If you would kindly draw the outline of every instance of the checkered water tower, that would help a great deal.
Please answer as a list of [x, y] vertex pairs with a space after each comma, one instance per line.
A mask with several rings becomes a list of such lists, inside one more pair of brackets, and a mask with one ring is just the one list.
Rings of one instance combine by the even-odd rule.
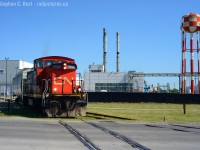
[[[200, 93], [200, 65], [199, 50], [200, 52], [199, 45], [199, 40], [200, 22], [200, 16], [199, 14], [189, 13], [191, 14], [184, 15], [182, 18], [181, 26], [182, 34], [182, 82], [181, 91], [184, 95], [186, 92], [186, 88], [189, 87], [190, 87], [190, 93], [192, 94], [196, 93]], [[189, 52], [190, 54], [190, 72], [187, 72], [186, 67], [187, 66], [186, 59], [186, 52]], [[198, 91], [195, 91], [195, 75], [198, 75]], [[195, 61], [194, 54], [198, 55], [197, 56], [197, 62], [198, 66], [197, 68], [198, 72], [195, 72]], [[189, 76], [191, 80], [189, 85], [187, 85], [186, 78], [188, 76]], [[188, 35], [189, 33], [189, 36], [190, 40], [187, 40]]]

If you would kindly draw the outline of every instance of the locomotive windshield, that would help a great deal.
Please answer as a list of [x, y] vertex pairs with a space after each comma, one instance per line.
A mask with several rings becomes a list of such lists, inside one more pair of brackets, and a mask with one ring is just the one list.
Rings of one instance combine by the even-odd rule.
[[52, 67], [54, 69], [61, 69], [62, 68], [62, 64], [53, 64]]
[[77, 69], [77, 68], [76, 64], [68, 64], [68, 69]]
[[[44, 69], [42, 68], [50, 66], [54, 69], [62, 69], [62, 68], [66, 69], [70, 69], [75, 70], [77, 69], [77, 65], [75, 63], [71, 62], [67, 63], [66, 60], [47, 60], [37, 59], [39, 60], [35, 60], [34, 65], [35, 68]], [[62, 65], [66, 65], [65, 67]]]
[[[65, 60], [56, 60], [58, 61], [52, 60], [46, 60], [45, 63], [45, 67], [47, 67], [53, 64], [63, 63], [67, 61]], [[55, 66], [54, 66], [53, 68], [55, 68], [59, 69], [58, 65], [57, 67]]]
[[46, 60], [45, 63], [46, 68], [47, 67], [55, 63], [55, 61], [53, 60]]
[[[52, 67], [54, 69], [62, 69], [63, 68], [63, 64], [59, 64], [61, 63], [57, 64], [53, 64]], [[77, 68], [76, 64], [67, 64], [67, 69], [72, 69], [76, 70]]]

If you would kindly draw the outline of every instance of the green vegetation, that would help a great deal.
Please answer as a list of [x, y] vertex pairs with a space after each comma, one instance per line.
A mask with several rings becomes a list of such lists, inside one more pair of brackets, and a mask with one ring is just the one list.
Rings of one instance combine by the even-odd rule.
[[[86, 117], [69, 118], [66, 119], [74, 120], [82, 120], [80, 119], [89, 120], [93, 119], [114, 120], [120, 120], [118, 119], [108, 117], [104, 117], [96, 115], [89, 114], [90, 113], [95, 113], [108, 115], [131, 119], [131, 121], [140, 121], [161, 122], [200, 122], [200, 105], [186, 105], [186, 114], [183, 114], [183, 106], [182, 104], [178, 104], [150, 103], [89, 103], [87, 112], [89, 112]], [[0, 102], [0, 117], [15, 116], [25, 117], [32, 118], [41, 118], [41, 115], [37, 114], [35, 111], [30, 108], [25, 108], [18, 105], [12, 103], [11, 106], [11, 110], [9, 114], [7, 107], [7, 103], [3, 102]], [[56, 118], [59, 119], [65, 119], [67, 118]]]
[[186, 114], [183, 114], [183, 105], [181, 104], [168, 104], [160, 103], [162, 104], [154, 103], [89, 103], [88, 106], [88, 112], [95, 113], [97, 113], [109, 115], [122, 117], [127, 118], [138, 121], [144, 121], [161, 122], [165, 122], [163, 121], [170, 122], [200, 122], [200, 105], [186, 105]]
[[179, 90], [175, 88], [170, 90], [169, 89], [169, 93], [179, 93]]

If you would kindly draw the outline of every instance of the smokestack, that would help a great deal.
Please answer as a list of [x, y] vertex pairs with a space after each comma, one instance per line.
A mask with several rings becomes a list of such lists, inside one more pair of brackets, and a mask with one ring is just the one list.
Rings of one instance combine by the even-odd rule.
[[119, 70], [120, 66], [120, 36], [118, 31], [116, 34], [116, 45], [117, 43], [116, 54], [117, 54], [116, 57], [116, 72], [120, 72], [120, 68]]
[[103, 52], [104, 50], [103, 55], [103, 62], [104, 68], [104, 72], [107, 72], [107, 33], [105, 28], [103, 28]]

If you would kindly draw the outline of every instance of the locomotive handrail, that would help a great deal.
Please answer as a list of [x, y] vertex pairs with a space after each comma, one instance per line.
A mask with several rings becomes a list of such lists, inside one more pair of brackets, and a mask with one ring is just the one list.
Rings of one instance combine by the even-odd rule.
[[42, 99], [42, 106], [45, 107], [45, 102], [46, 96], [45, 98], [46, 93], [48, 90], [48, 83], [50, 80], [51, 79], [46, 80], [48, 79], [43, 79], [41, 80], [45, 81], [45, 88], [43, 92]]

